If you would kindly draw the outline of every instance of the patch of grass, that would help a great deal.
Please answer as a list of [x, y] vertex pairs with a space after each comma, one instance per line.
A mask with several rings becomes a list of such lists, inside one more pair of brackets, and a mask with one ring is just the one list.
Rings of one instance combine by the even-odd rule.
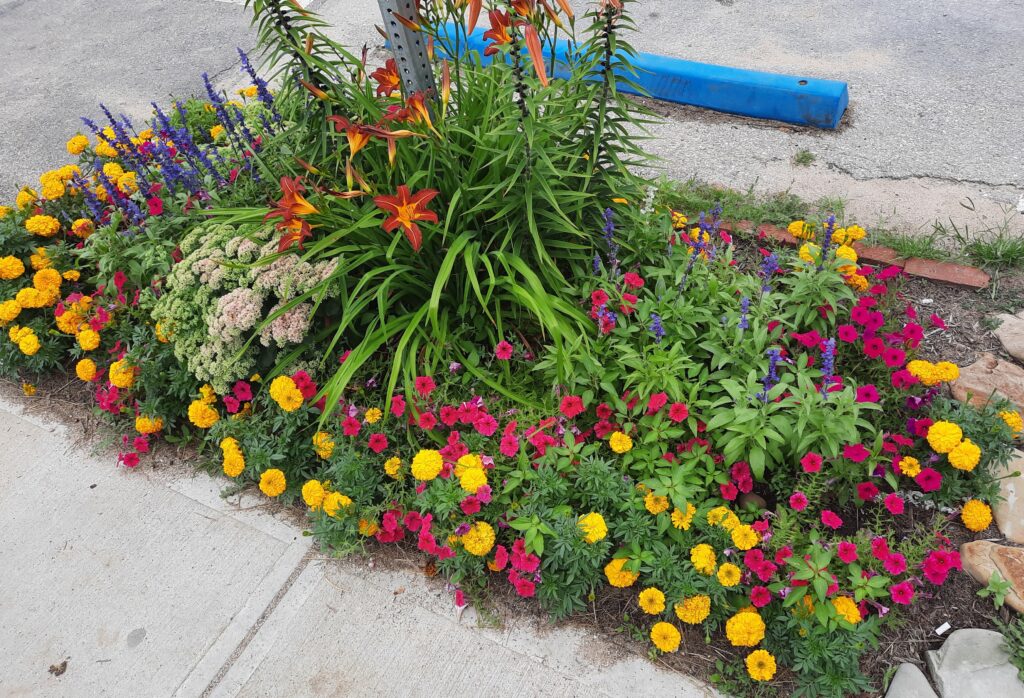
[[794, 165], [799, 166], [810, 166], [816, 159], [816, 155], [812, 152], [806, 149], [801, 149], [794, 155], [793, 160]]
[[916, 257], [944, 261], [961, 261], [960, 256], [950, 250], [942, 243], [949, 238], [937, 230], [924, 234], [907, 235], [884, 229], [869, 230], [870, 241], [874, 244], [890, 247], [905, 258]]
[[722, 205], [723, 218], [734, 220], [748, 220], [756, 225], [766, 223], [785, 226], [792, 221], [806, 218], [811, 210], [810, 204], [788, 191], [767, 195], [757, 195], [750, 189], [745, 192], [711, 185], [692, 179], [684, 182], [661, 180], [658, 186], [656, 203], [692, 214], [701, 211], [709, 211], [718, 204]]
[[1024, 619], [1017, 618], [1009, 622], [1005, 622], [997, 618], [993, 620], [1003, 635], [1005, 648], [1010, 656], [1010, 663], [1018, 669], [1018, 677], [1024, 682]]

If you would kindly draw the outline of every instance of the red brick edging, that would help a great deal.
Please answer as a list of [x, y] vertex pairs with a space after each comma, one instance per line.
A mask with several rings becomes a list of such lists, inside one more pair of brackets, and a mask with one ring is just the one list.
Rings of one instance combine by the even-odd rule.
[[[988, 286], [991, 279], [990, 275], [977, 267], [914, 257], [909, 259], [904, 259], [893, 249], [882, 246], [869, 245], [857, 242], [853, 246], [858, 255], [859, 260], [881, 265], [901, 267], [906, 274], [956, 286], [974, 289], [982, 289]], [[757, 233], [763, 233], [772, 240], [791, 247], [797, 246], [798, 240], [786, 230], [770, 224], [764, 224], [756, 228]], [[749, 221], [742, 220], [723, 224], [723, 229], [754, 232], [754, 225]]]

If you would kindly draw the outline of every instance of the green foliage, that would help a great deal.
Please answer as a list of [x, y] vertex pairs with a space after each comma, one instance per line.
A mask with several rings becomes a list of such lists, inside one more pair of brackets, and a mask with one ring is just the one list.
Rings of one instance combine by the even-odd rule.
[[975, 593], [981, 598], [991, 598], [995, 609], [998, 610], [1003, 607], [1007, 594], [1013, 590], [1013, 584], [1002, 577], [998, 570], [994, 570], [991, 575], [986, 586]]
[[1005, 622], [998, 618], [993, 619], [998, 629], [1003, 635], [1005, 647], [1010, 656], [1010, 661], [1018, 670], [1018, 677], [1024, 682], [1024, 619], [1016, 617], [1009, 622]]

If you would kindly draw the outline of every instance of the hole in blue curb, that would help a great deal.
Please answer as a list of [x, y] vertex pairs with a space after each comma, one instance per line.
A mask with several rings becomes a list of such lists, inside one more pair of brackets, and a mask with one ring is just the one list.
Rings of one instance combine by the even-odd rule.
[[808, 81], [806, 80], [799, 80], [798, 83], [799, 85], [804, 86], [808, 84]]

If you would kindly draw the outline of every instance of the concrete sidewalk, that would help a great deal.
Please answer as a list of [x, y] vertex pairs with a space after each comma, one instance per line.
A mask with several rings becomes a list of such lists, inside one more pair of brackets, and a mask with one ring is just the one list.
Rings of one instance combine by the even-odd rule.
[[[502, 629], [478, 629], [473, 608], [459, 617], [440, 580], [429, 580], [410, 562], [407, 569], [383, 570], [358, 561], [326, 560], [312, 546], [295, 514], [250, 494], [220, 497], [227, 480], [193, 472], [183, 464], [157, 469], [144, 465], [134, 472], [113, 466], [112, 457], [96, 457], [76, 443], [69, 428], [25, 413], [22, 405], [0, 397], [0, 441], [4, 452], [0, 474], [0, 696], [512, 696], [653, 695], [694, 697], [715, 695], [711, 689], [648, 662], [584, 628], [541, 626], [513, 617]], [[66, 662], [65, 672], [54, 676], [49, 667]]]

